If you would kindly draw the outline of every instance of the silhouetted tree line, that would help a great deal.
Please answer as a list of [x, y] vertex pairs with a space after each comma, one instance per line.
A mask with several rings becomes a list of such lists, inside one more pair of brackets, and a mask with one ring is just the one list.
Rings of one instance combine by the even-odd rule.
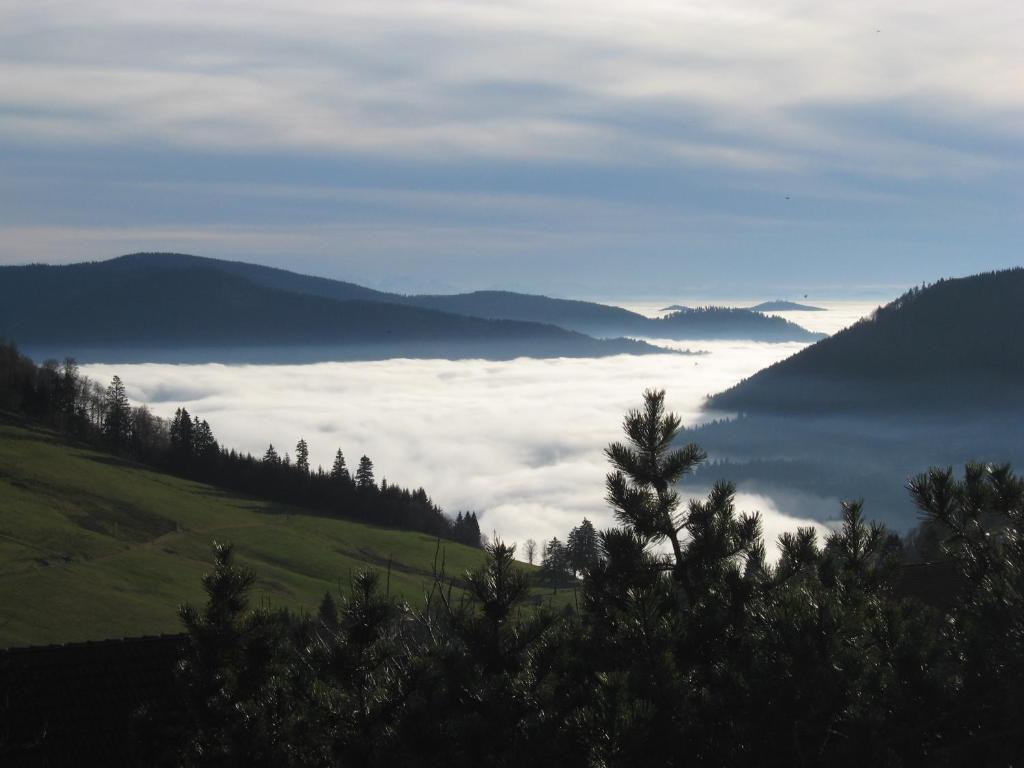
[[[651, 335], [657, 335], [660, 328], [668, 329], [682, 327], [697, 333], [709, 333], [715, 337], [749, 338], [767, 340], [796, 340], [821, 338], [819, 334], [813, 333], [790, 321], [776, 315], [766, 315], [750, 309], [718, 306], [704, 306], [671, 312], [660, 318], [651, 320]], [[661, 333], [672, 333], [666, 330]]]
[[216, 546], [216, 569], [205, 578], [207, 605], [181, 609], [191, 646], [179, 669], [188, 699], [188, 725], [168, 760], [185, 765], [558, 766], [1011, 765], [1024, 756], [1024, 482], [1005, 467], [970, 465], [961, 481], [949, 470], [932, 470], [910, 482], [912, 496], [937, 536], [943, 557], [945, 603], [923, 602], [906, 589], [898, 537], [865, 520], [860, 503], [844, 504], [842, 526], [821, 541], [810, 527], [780, 536], [778, 563], [768, 563], [759, 516], [736, 513], [732, 485], [719, 482], [705, 499], [681, 503], [676, 484], [705, 458], [698, 446], [672, 447], [681, 422], [664, 408], [663, 392], [647, 392], [644, 406], [625, 417], [626, 442], [609, 445], [608, 498], [620, 526], [597, 533], [597, 555], [581, 569], [577, 610], [527, 609], [528, 579], [514, 561], [514, 548], [492, 541], [482, 568], [466, 575], [461, 595], [442, 572], [418, 607], [395, 602], [383, 592], [375, 573], [356, 575], [349, 595], [326, 598], [317, 617], [251, 608], [247, 601], [254, 574], [233, 564], [230, 546]]
[[599, 536], [597, 530], [589, 520], [585, 518], [581, 524], [570, 531], [564, 543], [556, 537], [545, 543], [542, 548], [539, 578], [542, 583], [552, 586], [557, 590], [558, 586], [573, 585], [579, 576], [588, 571], [599, 559]]
[[431, 501], [424, 489], [411, 490], [383, 481], [376, 483], [371, 458], [362, 455], [354, 475], [350, 475], [342, 451], [338, 449], [331, 471], [310, 468], [309, 447], [303, 438], [296, 444], [294, 461], [287, 452], [282, 458], [271, 444], [262, 458], [221, 447], [207, 422], [179, 407], [170, 423], [154, 415], [144, 406], [131, 406], [120, 378], [116, 375], [106, 389], [82, 375], [70, 357], [60, 364], [50, 360], [38, 365], [18, 352], [14, 345], [0, 342], [0, 409], [22, 414], [78, 439], [190, 479], [343, 518], [423, 532], [480, 547], [480, 531], [475, 513], [461, 513], [453, 520]]

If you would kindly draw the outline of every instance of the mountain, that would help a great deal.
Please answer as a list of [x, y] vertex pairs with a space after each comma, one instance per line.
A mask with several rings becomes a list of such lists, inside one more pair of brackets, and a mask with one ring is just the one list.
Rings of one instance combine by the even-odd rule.
[[156, 268], [168, 269], [213, 268], [243, 278], [262, 286], [297, 293], [307, 294], [342, 301], [355, 300], [393, 302], [400, 296], [364, 287], [353, 283], [301, 274], [287, 270], [250, 263], [175, 253], [136, 253], [115, 258], [102, 263], [116, 269]]
[[667, 317], [653, 319], [621, 308], [589, 302], [499, 291], [481, 291], [466, 294], [406, 297], [404, 301], [419, 306], [478, 317], [543, 322], [599, 337], [627, 336], [678, 340], [747, 339], [766, 341], [790, 341], [813, 340], [824, 337], [781, 318], [771, 318], [751, 311], [712, 307], [675, 312]]
[[914, 289], [854, 325], [762, 371], [708, 401], [710, 408], [751, 413], [915, 412], [937, 409], [964, 411], [1020, 410], [1024, 384], [1024, 267], [957, 279], [943, 280], [925, 288]]
[[797, 311], [815, 312], [828, 311], [824, 308], [810, 305], [806, 305], [784, 300], [777, 300], [764, 302], [749, 308], [751, 311], [764, 312]]
[[825, 338], [825, 334], [812, 332], [785, 319], [739, 308], [709, 306], [672, 313], [660, 318], [648, 320], [646, 337], [656, 339], [737, 339], [772, 342], [799, 341], [812, 341]]
[[[629, 339], [600, 340], [545, 324], [476, 318], [418, 307], [372, 300], [375, 293], [343, 282], [331, 287], [339, 299], [268, 286], [269, 277], [260, 284], [243, 276], [244, 270], [223, 269], [221, 262], [161, 256], [59, 266], [0, 267], [0, 335], [15, 340], [32, 354], [72, 354], [82, 360], [127, 361], [137, 359], [174, 361], [271, 362], [408, 357], [483, 357], [494, 359], [561, 356], [582, 357], [627, 353], [644, 354], [664, 351]], [[296, 288], [306, 284], [301, 275], [273, 275], [278, 284]]]
[[733, 310], [709, 312], [699, 318], [666, 323], [617, 307], [597, 303], [502, 291], [480, 291], [449, 295], [403, 295], [376, 291], [350, 283], [305, 275], [259, 265], [176, 254], [132, 254], [105, 263], [124, 269], [155, 266], [168, 269], [204, 267], [215, 268], [265, 287], [344, 301], [361, 300], [398, 304], [482, 319], [542, 323], [600, 338], [645, 337], [685, 340], [736, 338], [776, 341], [809, 341], [822, 337], [789, 322], [742, 310], [748, 316], [741, 319]]
[[666, 307], [660, 309], [659, 311], [664, 312], [683, 312], [690, 311], [690, 307], [683, 305], [673, 304]]
[[856, 324], [708, 399], [708, 408], [741, 414], [739, 418], [718, 420], [696, 427], [685, 437], [704, 447], [713, 459], [694, 480], [706, 484], [727, 476], [745, 491], [785, 501], [795, 516], [827, 522], [836, 501], [863, 498], [870, 515], [901, 531], [916, 524], [918, 512], [903, 490], [908, 478], [928, 466], [962, 466], [967, 462], [995, 463], [1010, 462], [1019, 467], [1024, 460], [1024, 384], [1024, 270], [1017, 269], [940, 282], [908, 293]]

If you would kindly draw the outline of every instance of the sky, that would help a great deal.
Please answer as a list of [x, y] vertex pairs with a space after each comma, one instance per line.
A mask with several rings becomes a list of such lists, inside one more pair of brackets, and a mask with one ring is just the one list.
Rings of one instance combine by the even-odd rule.
[[1024, 144], [1024, 5], [1016, 0], [919, 0], [810, 3], [802, 0], [468, 2], [401, 0], [173, 0], [0, 0], [0, 264], [100, 259], [140, 250], [178, 251], [270, 264], [398, 291], [449, 291], [498, 287], [588, 298], [717, 295], [757, 298], [886, 295], [922, 281], [1021, 263]]

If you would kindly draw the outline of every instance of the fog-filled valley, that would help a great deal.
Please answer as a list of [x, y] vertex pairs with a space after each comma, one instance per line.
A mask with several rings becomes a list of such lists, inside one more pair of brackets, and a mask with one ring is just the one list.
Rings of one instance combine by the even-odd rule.
[[[638, 403], [645, 387], [665, 388], [670, 403], [690, 427], [723, 415], [702, 410], [705, 398], [802, 349], [805, 344], [734, 341], [681, 341], [650, 339], [656, 346], [701, 351], [700, 355], [621, 355], [595, 359], [437, 360], [395, 360], [304, 365], [85, 365], [82, 372], [103, 382], [118, 374], [126, 383], [131, 400], [148, 404], [156, 414], [169, 417], [181, 406], [209, 421], [221, 443], [261, 456], [270, 441], [283, 453], [303, 437], [309, 444], [312, 464], [328, 467], [339, 446], [348, 456], [371, 455], [379, 474], [403, 484], [424, 487], [450, 515], [461, 509], [478, 511], [483, 532], [514, 541], [562, 536], [585, 516], [602, 528], [613, 522], [604, 500], [605, 446], [618, 437], [622, 412]], [[774, 498], [753, 485], [740, 488], [739, 506], [764, 513], [768, 539], [812, 520], [825, 524], [839, 517], [839, 498], [773, 489]], [[832, 331], [872, 311], [876, 302], [826, 302], [827, 312], [786, 314], [812, 330]], [[647, 313], [666, 302], [624, 303], [630, 308]], [[907, 509], [904, 516], [890, 519], [896, 527], [907, 528], [915, 522]], [[707, 489], [691, 483], [683, 492], [698, 495]]]
[[1021, 0], [838, 1], [658, 0], [262, 0], [21, 2], [0, 3], [0, 766], [547, 768], [1024, 766], [1024, 77]]

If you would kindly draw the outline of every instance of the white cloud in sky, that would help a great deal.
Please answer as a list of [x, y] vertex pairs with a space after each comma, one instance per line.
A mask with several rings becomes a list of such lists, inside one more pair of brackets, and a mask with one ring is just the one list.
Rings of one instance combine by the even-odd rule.
[[1, 129], [10, 137], [90, 142], [157, 141], [202, 148], [373, 152], [423, 157], [480, 156], [602, 162], [674, 162], [748, 169], [862, 168], [867, 160], [878, 174], [956, 174], [992, 171], [993, 153], [981, 148], [968, 152], [922, 136], [875, 138], [841, 122], [822, 125], [813, 110], [841, 107], [901, 110], [926, 123], [967, 125], [988, 135], [1018, 136], [1024, 122], [1024, 52], [1016, 39], [1024, 23], [1024, 6], [994, 0], [837, 3], [759, 2], [419, 2], [380, 0], [370, 3], [303, 0], [175, 2], [8, 2], [0, 12], [0, 105], [10, 112]]
[[734, 290], [831, 288], [830, 294], [870, 284], [900, 286], [1019, 263], [1021, 225], [1019, 182], [1024, 156], [1024, 5], [1003, 0], [928, 0], [804, 3], [796, 0], [583, 2], [568, 0], [491, 2], [394, 0], [354, 1], [0, 0], [0, 264], [106, 258], [135, 250], [171, 250], [260, 262], [407, 292], [506, 288], [571, 296], [656, 293], [664, 281], [723, 296]]

